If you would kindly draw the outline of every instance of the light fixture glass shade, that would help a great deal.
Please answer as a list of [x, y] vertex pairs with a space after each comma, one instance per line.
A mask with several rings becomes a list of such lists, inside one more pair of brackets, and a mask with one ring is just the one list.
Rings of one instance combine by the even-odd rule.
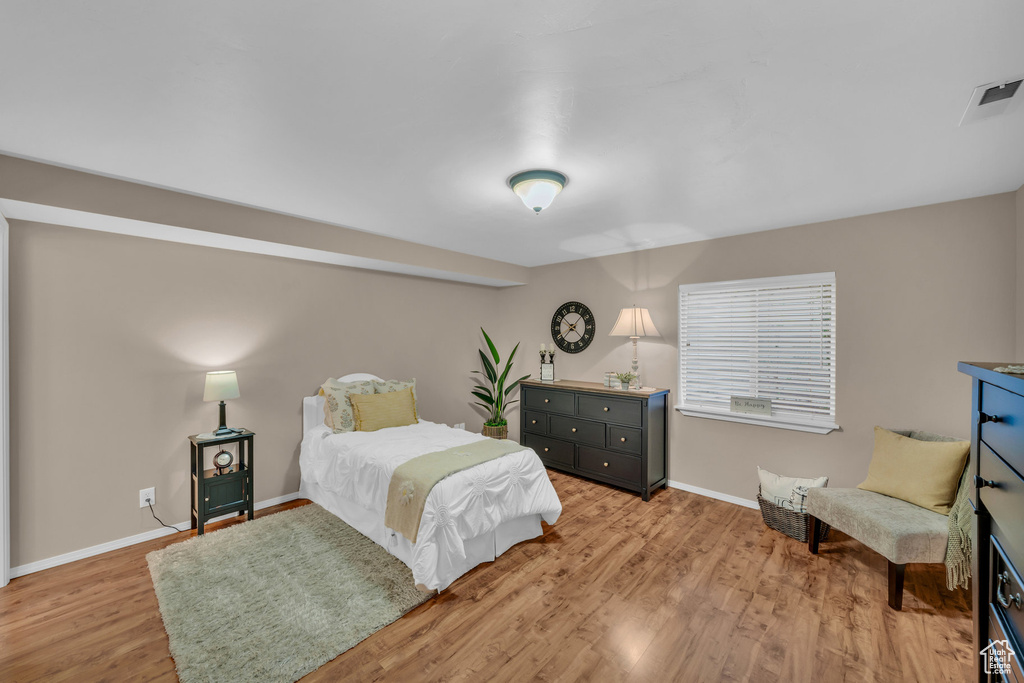
[[648, 336], [657, 337], [661, 336], [653, 323], [648, 309], [634, 306], [622, 309], [609, 335], [610, 336], [644, 337]]
[[235, 371], [216, 371], [206, 373], [205, 387], [203, 401], [207, 402], [212, 401], [220, 401], [238, 398], [240, 395]]
[[534, 170], [517, 173], [509, 179], [508, 183], [512, 190], [523, 201], [524, 205], [538, 213], [549, 206], [567, 183], [567, 178], [562, 174], [555, 171], [543, 170]]

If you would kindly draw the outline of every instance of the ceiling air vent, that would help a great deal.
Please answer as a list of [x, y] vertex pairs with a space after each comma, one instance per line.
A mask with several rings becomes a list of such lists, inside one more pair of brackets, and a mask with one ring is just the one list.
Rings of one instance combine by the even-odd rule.
[[969, 103], [960, 122], [960, 126], [1007, 113], [1017, 107], [1020, 100], [1024, 98], [1024, 94], [1018, 95], [1018, 90], [1024, 77], [1018, 77], [1004, 82], [991, 83], [979, 86], [974, 90]]

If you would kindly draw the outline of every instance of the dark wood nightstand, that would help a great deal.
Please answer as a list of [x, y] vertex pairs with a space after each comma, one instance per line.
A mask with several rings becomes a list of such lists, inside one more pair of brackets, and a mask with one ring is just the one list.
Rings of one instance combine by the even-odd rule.
[[[210, 518], [234, 512], [240, 515], [247, 512], [249, 521], [254, 518], [253, 483], [253, 432], [246, 430], [239, 433], [222, 436], [213, 436], [202, 434], [189, 436], [191, 455], [191, 508], [192, 528], [203, 534], [206, 521]], [[218, 451], [231, 444], [237, 444], [238, 450], [236, 460], [230, 467], [223, 470], [214, 469], [204, 469], [204, 450], [215, 446]]]

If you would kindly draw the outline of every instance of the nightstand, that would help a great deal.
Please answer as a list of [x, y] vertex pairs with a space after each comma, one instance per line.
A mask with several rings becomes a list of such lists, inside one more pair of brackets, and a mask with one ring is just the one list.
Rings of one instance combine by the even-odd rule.
[[[210, 518], [234, 512], [240, 515], [247, 512], [249, 521], [254, 518], [253, 483], [253, 432], [245, 430], [237, 434], [231, 434], [219, 437], [203, 434], [189, 436], [191, 456], [191, 507], [192, 529], [198, 529], [199, 536], [203, 534], [206, 521]], [[214, 448], [218, 451], [231, 444], [237, 444], [237, 459], [226, 469], [204, 469], [204, 451], [209, 448]]]

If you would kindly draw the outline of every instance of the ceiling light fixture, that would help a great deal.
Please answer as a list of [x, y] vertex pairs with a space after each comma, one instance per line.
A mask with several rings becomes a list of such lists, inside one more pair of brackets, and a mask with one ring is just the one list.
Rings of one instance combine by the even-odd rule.
[[568, 182], [567, 178], [564, 174], [550, 170], [531, 170], [517, 173], [508, 179], [507, 184], [526, 206], [538, 214], [548, 207]]

